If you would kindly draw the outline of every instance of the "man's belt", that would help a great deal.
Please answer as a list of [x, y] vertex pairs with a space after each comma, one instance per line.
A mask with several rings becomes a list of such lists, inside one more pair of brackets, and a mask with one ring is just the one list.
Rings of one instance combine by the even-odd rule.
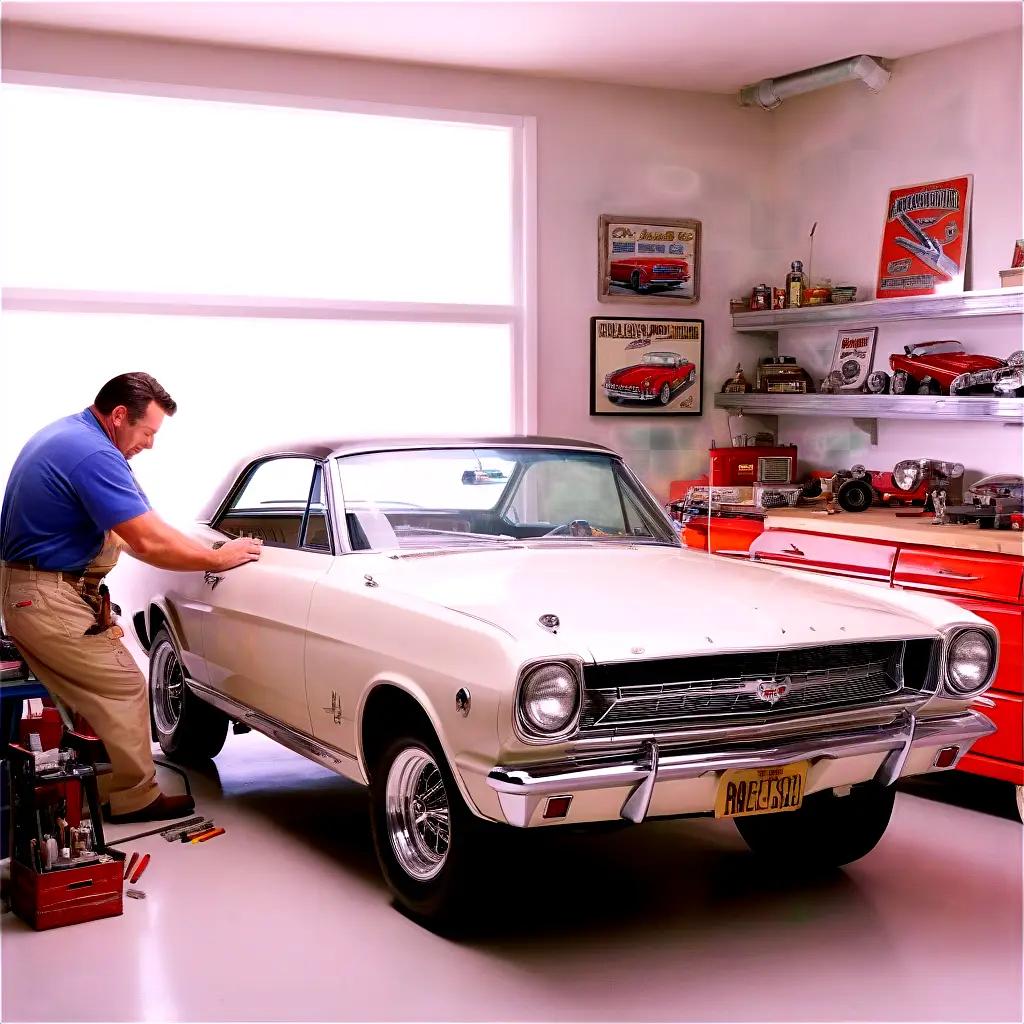
[[25, 571], [30, 571], [54, 574], [60, 573], [65, 579], [76, 581], [80, 580], [88, 575], [85, 570], [59, 570], [43, 569], [32, 562], [15, 562], [9, 561], [2, 563], [4, 568]]

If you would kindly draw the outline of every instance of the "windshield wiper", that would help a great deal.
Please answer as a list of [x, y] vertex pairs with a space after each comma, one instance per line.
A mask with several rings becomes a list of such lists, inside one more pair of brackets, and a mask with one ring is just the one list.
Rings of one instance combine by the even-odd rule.
[[455, 531], [411, 526], [403, 524], [395, 528], [395, 533], [440, 535], [449, 538], [466, 538], [500, 542], [514, 541], [518, 538], [507, 535], [496, 535], [476, 533], [465, 531]]

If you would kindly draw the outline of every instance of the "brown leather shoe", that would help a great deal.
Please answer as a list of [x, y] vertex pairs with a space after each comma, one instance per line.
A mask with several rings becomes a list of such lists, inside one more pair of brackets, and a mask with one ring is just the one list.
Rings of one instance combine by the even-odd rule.
[[184, 817], [194, 812], [194, 800], [188, 795], [175, 795], [171, 796], [160, 794], [151, 803], [136, 811], [124, 814], [113, 814], [108, 811], [108, 804], [104, 806], [107, 820], [114, 824], [177, 819]]

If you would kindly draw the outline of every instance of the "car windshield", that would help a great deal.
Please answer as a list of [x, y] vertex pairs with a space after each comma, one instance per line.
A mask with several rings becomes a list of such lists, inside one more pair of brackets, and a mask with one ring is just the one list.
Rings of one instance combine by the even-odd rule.
[[676, 353], [664, 352], [648, 352], [643, 355], [642, 360], [642, 365], [669, 366], [675, 366], [680, 357]]
[[659, 507], [613, 455], [563, 449], [501, 447], [399, 450], [339, 457], [337, 462], [347, 523], [354, 550], [401, 548], [442, 548], [475, 544], [499, 545], [518, 542], [637, 543], [679, 545], [678, 539]]
[[911, 355], [922, 356], [940, 354], [958, 354], [964, 352], [963, 345], [958, 341], [951, 340], [932, 343], [926, 343], [911, 347]]

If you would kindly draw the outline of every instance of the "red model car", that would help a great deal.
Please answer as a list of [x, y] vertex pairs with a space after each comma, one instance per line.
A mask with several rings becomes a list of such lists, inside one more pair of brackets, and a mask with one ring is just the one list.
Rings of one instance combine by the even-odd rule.
[[1006, 361], [993, 356], [967, 354], [959, 341], [934, 341], [905, 346], [904, 354], [894, 354], [889, 358], [892, 371], [891, 390], [895, 395], [908, 393], [964, 395], [976, 393], [988, 393], [1008, 397], [1024, 395], [1024, 352], [1013, 352]]
[[604, 394], [612, 401], [618, 403], [624, 400], [645, 401], [656, 401], [662, 405], [667, 405], [676, 393], [692, 384], [696, 378], [696, 365], [677, 353], [665, 351], [652, 351], [644, 354], [640, 363], [619, 369], [606, 375], [603, 385]]
[[617, 258], [610, 262], [610, 276], [613, 283], [626, 285], [637, 292], [645, 292], [654, 287], [678, 287], [689, 280], [689, 266], [686, 259], [674, 257], [638, 257]]

